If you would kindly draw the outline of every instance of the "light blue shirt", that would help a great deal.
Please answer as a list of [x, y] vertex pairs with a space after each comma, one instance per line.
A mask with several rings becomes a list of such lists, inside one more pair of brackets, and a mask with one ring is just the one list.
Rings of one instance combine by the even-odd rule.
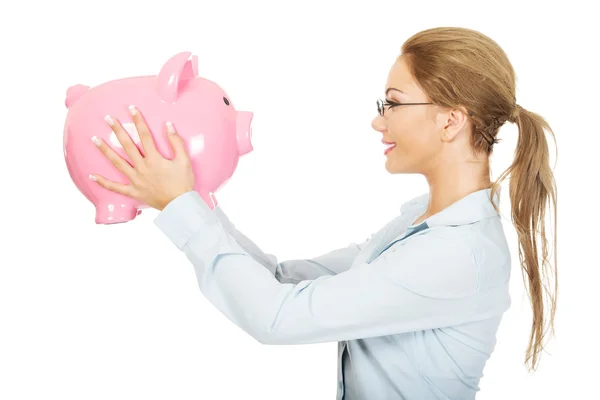
[[474, 399], [485, 364], [495, 347], [496, 333], [503, 314], [510, 307], [509, 286], [511, 259], [500, 217], [490, 202], [491, 189], [483, 189], [470, 194], [417, 225], [411, 224], [427, 210], [429, 193], [416, 197], [401, 206], [399, 215], [362, 243], [355, 243], [312, 259], [277, 261], [275, 256], [263, 252], [231, 223], [220, 206], [211, 210], [196, 192], [188, 192], [173, 200], [156, 216], [155, 223], [192, 262], [201, 293], [226, 317], [262, 344], [300, 344], [338, 342], [338, 400], [425, 399]]

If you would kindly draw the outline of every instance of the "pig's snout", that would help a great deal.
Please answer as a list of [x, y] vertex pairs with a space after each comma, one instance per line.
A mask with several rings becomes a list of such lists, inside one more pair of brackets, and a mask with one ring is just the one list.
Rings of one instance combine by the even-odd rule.
[[240, 156], [248, 153], [253, 150], [251, 139], [252, 134], [251, 127], [251, 123], [253, 116], [253, 112], [242, 111], [238, 111], [236, 121], [236, 134], [237, 138], [238, 150]]

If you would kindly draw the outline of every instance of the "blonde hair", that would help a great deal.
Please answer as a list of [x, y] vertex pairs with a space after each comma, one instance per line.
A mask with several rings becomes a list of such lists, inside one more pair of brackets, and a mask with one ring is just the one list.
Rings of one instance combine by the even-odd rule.
[[[549, 163], [549, 150], [544, 130], [551, 134], [556, 145], [554, 134], [546, 120], [539, 115], [523, 108], [517, 104], [515, 90], [515, 72], [506, 54], [495, 41], [481, 33], [470, 29], [454, 27], [441, 27], [422, 31], [409, 38], [402, 46], [402, 54], [414, 78], [433, 103], [445, 107], [467, 109], [473, 133], [471, 143], [474, 152], [491, 154], [500, 127], [507, 121], [517, 123], [519, 134], [513, 162], [492, 185], [490, 201], [494, 197], [502, 181], [510, 174], [509, 193], [512, 211], [512, 221], [518, 235], [520, 264], [524, 283], [528, 289], [533, 313], [533, 320], [525, 361], [530, 371], [535, 371], [543, 345], [547, 324], [554, 331], [554, 320], [558, 287], [556, 259], [556, 200], [557, 191], [553, 173]], [[548, 201], [552, 203], [554, 210], [554, 270], [549, 269], [548, 250], [545, 228], [545, 212]], [[544, 315], [544, 291], [549, 299], [550, 317]], [[542, 243], [541, 262], [538, 258], [537, 235], [540, 234]], [[551, 271], [555, 277], [553, 291], [547, 286]], [[492, 201], [495, 208], [499, 213], [496, 203]]]

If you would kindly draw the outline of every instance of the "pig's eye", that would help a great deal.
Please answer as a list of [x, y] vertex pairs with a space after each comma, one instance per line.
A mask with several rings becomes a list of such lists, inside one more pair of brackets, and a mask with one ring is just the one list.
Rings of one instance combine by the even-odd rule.
[[223, 100], [226, 105], [229, 105], [229, 100], [228, 102], [227, 98], [223, 97]]

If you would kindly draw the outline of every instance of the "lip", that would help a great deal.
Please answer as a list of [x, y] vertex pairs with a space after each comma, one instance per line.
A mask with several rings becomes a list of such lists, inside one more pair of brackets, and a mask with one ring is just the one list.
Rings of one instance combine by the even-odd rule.
[[382, 139], [381, 142], [386, 145], [394, 145], [388, 148], [384, 151], [384, 155], [386, 155], [389, 151], [393, 150], [396, 146], [396, 143], [392, 142], [389, 142]]

